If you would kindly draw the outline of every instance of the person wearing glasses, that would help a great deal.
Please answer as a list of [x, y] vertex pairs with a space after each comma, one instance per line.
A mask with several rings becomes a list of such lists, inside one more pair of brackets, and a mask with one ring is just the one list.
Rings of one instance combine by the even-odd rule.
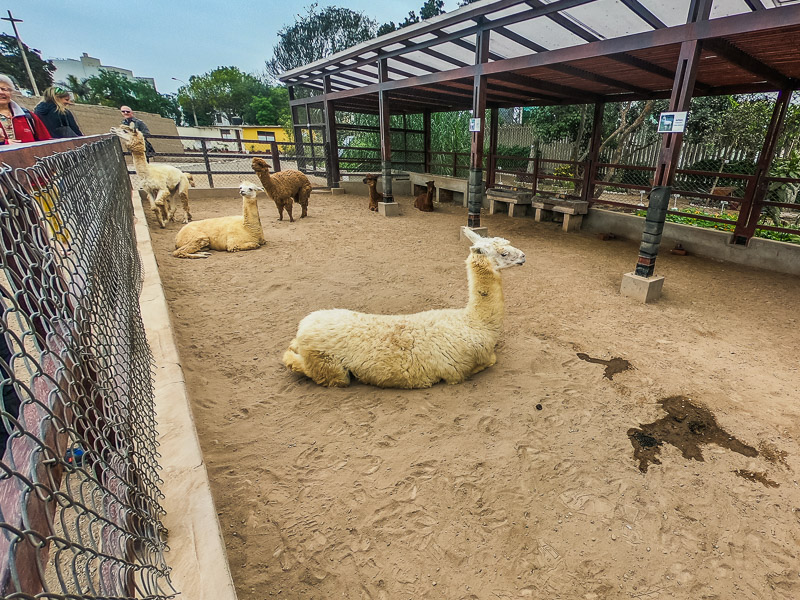
[[155, 150], [147, 138], [149, 137], [150, 133], [149, 129], [145, 123], [142, 120], [135, 117], [132, 109], [128, 106], [123, 105], [119, 108], [122, 115], [122, 124], [130, 126], [133, 125], [136, 129], [142, 133], [145, 139], [146, 152], [145, 153], [148, 160], [155, 155]]
[[0, 73], [0, 126], [0, 145], [32, 142], [52, 139], [48, 130], [40, 118], [12, 100], [12, 95], [17, 89], [15, 83], [7, 76]]
[[67, 138], [78, 137], [83, 135], [73, 115], [68, 107], [73, 105], [69, 91], [60, 87], [56, 86], [45, 89], [43, 93], [43, 100], [35, 107], [34, 112], [43, 122], [53, 138]]

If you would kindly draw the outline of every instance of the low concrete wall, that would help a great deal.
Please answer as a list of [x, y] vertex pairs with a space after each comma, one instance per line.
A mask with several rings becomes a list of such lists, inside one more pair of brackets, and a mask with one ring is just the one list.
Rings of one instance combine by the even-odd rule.
[[[678, 243], [691, 254], [788, 274], [800, 275], [800, 245], [786, 243], [760, 238], [752, 238], [747, 247], [729, 244], [732, 233], [667, 222], [664, 229], [661, 245], [662, 252], [673, 248]], [[583, 221], [582, 230], [600, 233], [612, 233], [616, 236], [636, 241], [641, 241], [645, 218], [638, 216], [595, 208], [591, 208]]]
[[[347, 194], [362, 195], [367, 199], [369, 196], [368, 187], [360, 180], [357, 181], [339, 181], [339, 187], [344, 189]], [[392, 186], [392, 193], [395, 195], [411, 195], [411, 182], [407, 179], [393, 179]], [[376, 188], [378, 192], [382, 193], [383, 189], [381, 180], [379, 177]]]

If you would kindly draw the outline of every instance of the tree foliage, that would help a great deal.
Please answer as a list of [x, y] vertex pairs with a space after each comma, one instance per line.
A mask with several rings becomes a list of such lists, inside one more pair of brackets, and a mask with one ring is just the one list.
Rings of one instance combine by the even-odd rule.
[[307, 15], [297, 15], [294, 25], [283, 27], [278, 33], [279, 42], [273, 47], [273, 57], [266, 62], [267, 73], [275, 78], [284, 72], [310, 63], [373, 38], [377, 23], [363, 14], [349, 9], [332, 6], [318, 10], [318, 4], [314, 3], [308, 9]]
[[71, 74], [66, 76], [66, 84], [71, 92], [76, 102], [85, 102], [92, 91], [88, 84], [86, 79], [78, 79], [75, 75]]
[[241, 118], [245, 124], [268, 125], [283, 124], [289, 116], [288, 91], [283, 86], [272, 87], [257, 77], [243, 72], [235, 67], [220, 67], [202, 75], [189, 77], [189, 86], [182, 86], [178, 92], [178, 101], [185, 115], [196, 114], [199, 125], [213, 125], [215, 113], [223, 115], [230, 121], [235, 118]]
[[[0, 34], [0, 72], [7, 75], [17, 82], [19, 87], [33, 92], [27, 72], [15, 36], [6, 34]], [[42, 60], [40, 50], [32, 49], [23, 43], [30, 68], [37, 86], [40, 92], [52, 85], [55, 68], [51, 61]]]
[[105, 106], [116, 107], [127, 105], [136, 111], [148, 112], [158, 114], [167, 118], [171, 118], [179, 122], [181, 115], [177, 99], [173, 96], [160, 94], [153, 86], [146, 82], [138, 80], [133, 80], [119, 73], [101, 68], [99, 75], [93, 76], [84, 81], [89, 93], [85, 96], [85, 102]]
[[392, 20], [380, 26], [377, 32], [378, 36], [401, 29], [410, 25], [444, 13], [444, 0], [426, 0], [420, 9], [420, 13], [419, 18], [414, 11], [410, 11], [403, 22], [396, 25]]

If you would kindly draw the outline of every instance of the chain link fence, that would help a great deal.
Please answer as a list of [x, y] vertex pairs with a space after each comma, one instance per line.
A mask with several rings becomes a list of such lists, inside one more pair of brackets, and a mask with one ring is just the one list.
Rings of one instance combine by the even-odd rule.
[[152, 378], [152, 359], [139, 311], [142, 271], [135, 243], [130, 188], [126, 167], [116, 139], [104, 138], [39, 160], [29, 169], [0, 169], [0, 234], [2, 270], [0, 277], [0, 419], [0, 594], [1, 598], [94, 599], [153, 599], [174, 597], [163, 554], [167, 544], [163, 526]]

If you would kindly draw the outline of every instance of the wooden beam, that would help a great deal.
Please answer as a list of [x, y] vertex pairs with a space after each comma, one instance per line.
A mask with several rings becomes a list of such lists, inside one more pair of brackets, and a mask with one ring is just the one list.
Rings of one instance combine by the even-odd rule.
[[623, 4], [654, 29], [661, 29], [667, 26], [637, 0], [621, 0]]
[[564, 64], [554, 65], [550, 68], [559, 72], [609, 86], [618, 89], [626, 90], [632, 92], [643, 95], [649, 94], [651, 90], [637, 86], [609, 77]]
[[782, 73], [758, 60], [753, 57], [726, 40], [722, 39], [714, 39], [704, 42], [704, 48], [720, 56], [727, 61], [736, 66], [738, 66], [760, 77], [782, 89], [787, 89], [793, 87], [793, 81]]

